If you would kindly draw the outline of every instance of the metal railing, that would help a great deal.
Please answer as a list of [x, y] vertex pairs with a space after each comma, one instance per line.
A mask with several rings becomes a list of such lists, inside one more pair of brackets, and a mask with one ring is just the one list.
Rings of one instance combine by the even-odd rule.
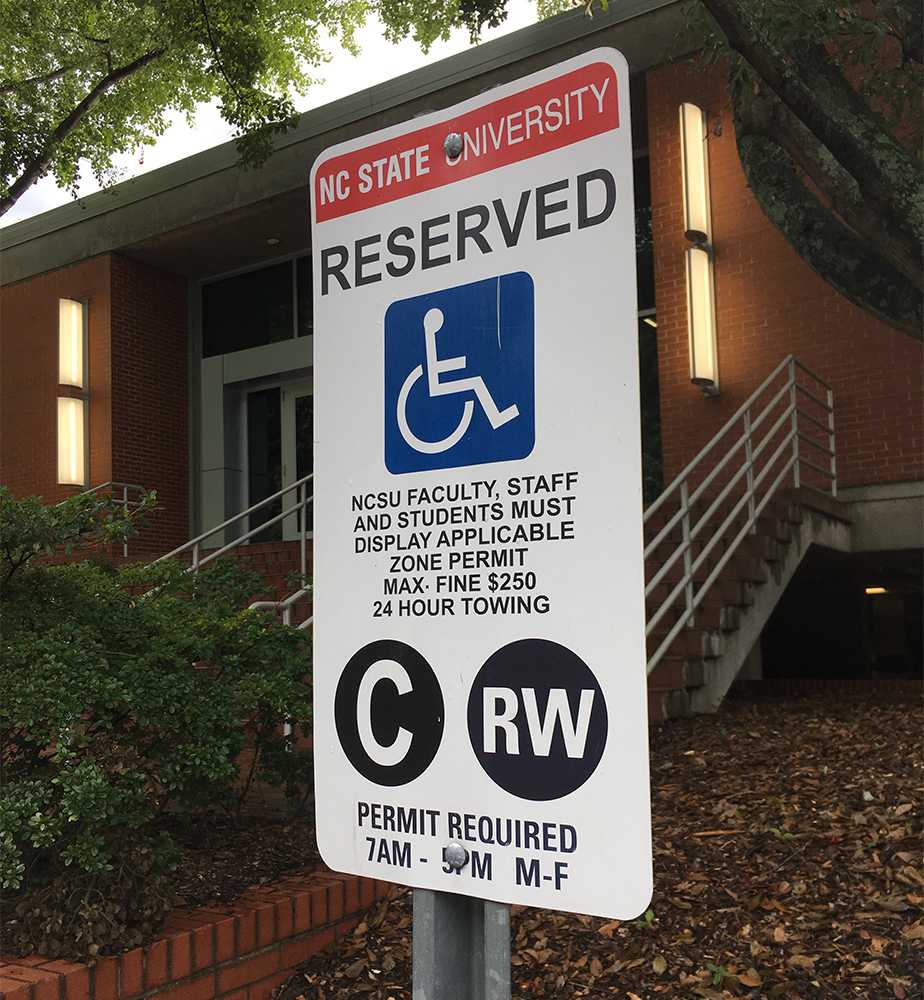
[[[112, 497], [121, 503], [126, 515], [132, 506], [138, 507], [139, 503], [138, 494], [142, 496], [148, 492], [142, 485], [113, 481], [108, 481], [96, 485], [80, 492], [74, 496], [87, 496], [101, 494], [108, 492]], [[123, 557], [127, 558], [129, 550], [128, 539], [123, 541]], [[58, 505], [65, 502], [61, 500]]]
[[[659, 511], [664, 521], [644, 547], [645, 561], [664, 555], [663, 548], [677, 541], [645, 585], [646, 602], [663, 582], [668, 593], [649, 611], [645, 636], [651, 636], [672, 609], [679, 614], [648, 660], [647, 671], [652, 672], [683, 628], [694, 626], [695, 612], [745, 538], [756, 531], [756, 523], [789, 475], [795, 488], [808, 486], [837, 497], [837, 477], [833, 393], [829, 385], [791, 355], [784, 359], [707, 444], [644, 512], [644, 524], [653, 528]], [[674, 566], [681, 567], [678, 581], [667, 580]], [[707, 460], [722, 445], [722, 454], [711, 466]], [[711, 566], [704, 579], [699, 571]], [[696, 513], [697, 504], [705, 509]]]
[[[300, 559], [300, 586], [291, 594], [279, 601], [257, 601], [249, 606], [254, 609], [273, 610], [281, 613], [285, 624], [291, 624], [294, 606], [309, 594], [311, 587], [307, 584], [308, 572], [308, 530], [309, 510], [313, 502], [313, 494], [309, 494], [309, 484], [313, 479], [313, 474], [309, 474], [215, 526], [155, 560], [153, 565], [169, 559], [183, 558], [189, 552], [191, 562], [188, 571], [195, 574], [205, 565], [241, 546], [274, 525], [292, 517], [296, 517]], [[204, 543], [211, 538], [243, 522], [246, 530], [230, 541], [202, 554]], [[280, 511], [254, 527], [249, 526], [252, 515], [277, 503], [282, 507]], [[309, 618], [296, 626], [303, 630], [309, 628], [313, 619]], [[289, 502], [283, 498], [294, 498]]]

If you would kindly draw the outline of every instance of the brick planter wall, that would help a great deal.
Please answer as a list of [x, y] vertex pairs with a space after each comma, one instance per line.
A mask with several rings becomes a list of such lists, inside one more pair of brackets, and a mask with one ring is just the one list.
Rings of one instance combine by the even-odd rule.
[[297, 966], [357, 925], [361, 912], [389, 891], [389, 883], [320, 871], [312, 875], [288, 877], [264, 887], [250, 889], [233, 904], [212, 908], [179, 909], [170, 914], [160, 937], [145, 947], [102, 959], [91, 965], [65, 961], [52, 961], [38, 955], [22, 957], [0, 956], [0, 999], [5, 1000], [135, 1000], [142, 997], [170, 1000], [266, 1000]]

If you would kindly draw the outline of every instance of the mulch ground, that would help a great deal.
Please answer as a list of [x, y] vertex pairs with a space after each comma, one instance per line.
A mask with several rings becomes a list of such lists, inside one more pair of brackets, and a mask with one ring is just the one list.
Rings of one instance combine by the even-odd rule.
[[305, 819], [283, 820], [248, 816], [235, 820], [219, 816], [191, 820], [173, 816], [162, 824], [179, 848], [180, 855], [175, 877], [175, 905], [193, 907], [209, 904], [234, 902], [248, 887], [267, 884], [292, 871], [312, 871], [320, 862], [316, 846], [313, 823]]
[[[165, 817], [159, 824], [159, 829], [169, 833], [178, 849], [177, 867], [174, 873], [174, 905], [180, 907], [227, 904], [236, 900], [249, 887], [273, 883], [285, 873], [314, 871], [320, 863], [312, 821], [305, 819], [282, 820], [274, 817], [244, 816], [236, 819], [228, 816], [211, 814], [192, 818], [176, 815]], [[15, 934], [17, 896], [9, 894], [0, 899], [0, 942], [13, 941]]]
[[[655, 891], [648, 913], [631, 923], [517, 907], [512, 917], [513, 996], [523, 998], [730, 998], [922, 998], [924, 876], [921, 863], [922, 712], [919, 704], [890, 704], [880, 700], [823, 696], [790, 701], [728, 702], [718, 715], [674, 722], [653, 730], [651, 755]], [[277, 993], [277, 1000], [411, 1000], [411, 906], [406, 892], [375, 907], [353, 933], [309, 963]]]

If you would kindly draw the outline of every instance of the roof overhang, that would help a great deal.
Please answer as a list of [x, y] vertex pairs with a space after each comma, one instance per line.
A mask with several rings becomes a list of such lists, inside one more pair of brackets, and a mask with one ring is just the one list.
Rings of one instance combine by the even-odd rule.
[[314, 159], [331, 144], [442, 108], [596, 46], [611, 45], [623, 51], [633, 75], [693, 50], [693, 41], [686, 33], [680, 0], [612, 0], [607, 11], [588, 17], [581, 8], [520, 30], [303, 114], [297, 127], [277, 140], [275, 153], [259, 170], [241, 168], [235, 143], [231, 141], [0, 230], [2, 284], [8, 284], [100, 254], [117, 251], [171, 271], [197, 278], [227, 272], [308, 248], [307, 178]]

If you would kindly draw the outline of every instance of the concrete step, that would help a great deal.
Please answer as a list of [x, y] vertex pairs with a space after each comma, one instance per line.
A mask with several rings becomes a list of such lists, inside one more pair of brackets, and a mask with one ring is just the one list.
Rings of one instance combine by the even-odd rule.
[[[757, 584], [765, 583], [769, 577], [767, 567], [763, 559], [757, 558], [747, 552], [738, 551], [734, 553], [724, 567], [716, 581], [739, 582]], [[683, 558], [681, 556], [670, 568], [659, 583], [674, 585], [684, 576]], [[693, 576], [694, 584], [703, 584], [718, 561], [707, 558]], [[650, 580], [663, 565], [654, 560], [645, 560], [645, 579]]]
[[785, 491], [785, 495], [788, 500], [806, 510], [821, 514], [826, 517], [847, 524], [851, 524], [851, 519], [848, 506], [836, 499], [808, 487], [802, 487]]
[[[792, 537], [791, 525], [787, 520], [774, 516], [762, 517], [755, 522], [753, 531], [738, 539], [741, 530], [746, 523], [746, 518], [741, 518], [717, 538], [713, 531], [706, 529], [690, 542], [689, 549], [692, 559], [697, 559], [702, 553], [707, 552], [707, 559], [713, 563], [719, 559], [730, 549], [742, 550], [772, 561], [777, 561], [774, 544], [788, 543]], [[668, 561], [682, 545], [682, 535], [676, 527], [655, 548], [648, 557], [649, 562], [662, 564]], [[653, 534], [646, 540], [646, 546], [657, 536]]]
[[803, 523], [804, 516], [802, 507], [799, 503], [792, 501], [786, 501], [786, 509], [785, 518], [790, 524], [799, 525]]
[[[723, 573], [715, 582], [707, 594], [707, 601], [714, 601], [723, 605], [732, 605], [742, 608], [753, 606], [755, 593], [755, 584], [746, 581], [731, 579], [725, 579]], [[646, 598], [646, 607], [653, 609], [658, 608], [670, 595], [674, 585], [666, 583], [659, 583]], [[706, 578], [702, 575], [701, 580]]]
[[778, 562], [782, 559], [784, 547], [782, 543], [764, 534], [759, 534], [745, 536], [741, 543], [741, 551], [748, 554], [757, 559], [772, 563]]
[[648, 687], [653, 690], [662, 690], [685, 689], [700, 687], [705, 683], [706, 671], [706, 665], [703, 660], [691, 657], [675, 656], [668, 655], [663, 658], [648, 677]]
[[[735, 605], [728, 605], [709, 597], [696, 608], [693, 614], [693, 624], [696, 628], [726, 632], [734, 631], [739, 627], [740, 619], [739, 608]], [[688, 614], [681, 598], [680, 602], [675, 604], [659, 619], [658, 630], [664, 627], [665, 631]], [[648, 620], [658, 611], [661, 605], [648, 605]]]
[[[802, 506], [785, 495], [777, 495], [766, 505], [756, 523], [756, 532], [784, 542], [792, 538], [791, 525], [802, 523]], [[694, 545], [700, 546], [711, 538], [722, 525], [730, 509], [730, 505], [710, 516], [708, 523], [699, 530]], [[645, 525], [644, 534], [647, 546], [666, 525], [673, 515], [658, 511]], [[749, 515], [746, 509], [740, 512], [723, 532], [723, 542], [716, 546], [717, 550], [729, 543], [746, 523]], [[657, 554], [661, 554], [661, 545], [665, 546], [664, 555], [676, 548], [683, 539], [683, 524], [675, 524], [659, 545]], [[707, 505], [703, 503], [702, 508], [691, 513], [690, 528], [696, 527]]]
[[[715, 659], [721, 656], [723, 651], [722, 632], [693, 627], [680, 630], [667, 649], [671, 655], [699, 659]], [[646, 644], [649, 657], [657, 650], [670, 630], [660, 626], [647, 637]]]
[[781, 543], [789, 543], [792, 539], [792, 523], [786, 518], [782, 518], [775, 515], [768, 516], [764, 515], [757, 519], [756, 526], [758, 533]]
[[649, 688], [647, 697], [648, 703], [648, 720], [650, 724], [690, 715], [690, 702], [688, 693], [683, 690], [662, 690]]
[[[719, 555], [726, 549], [733, 539], [734, 535], [731, 531], [726, 531], [718, 540], [713, 543], [715, 531], [707, 528], [699, 532], [696, 537], [691, 539], [690, 550], [695, 558], [708, 546], [712, 545], [712, 551]], [[674, 528], [660, 541], [652, 553], [650, 557], [665, 559], [671, 555], [682, 543], [683, 535], [680, 528]], [[646, 547], [657, 536], [654, 532], [650, 537], [646, 537]]]

